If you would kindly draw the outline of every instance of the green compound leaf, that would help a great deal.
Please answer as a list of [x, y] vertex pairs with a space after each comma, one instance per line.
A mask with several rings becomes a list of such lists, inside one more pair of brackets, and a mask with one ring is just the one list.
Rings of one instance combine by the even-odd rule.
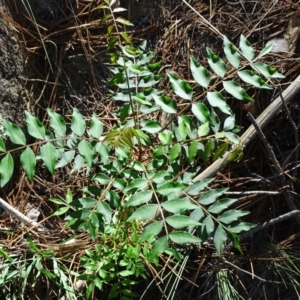
[[102, 122], [98, 119], [98, 117], [94, 112], [92, 118], [92, 119], [89, 130], [90, 135], [95, 138], [99, 138], [101, 135], [103, 131], [103, 126]]
[[227, 38], [228, 37], [224, 37], [223, 44], [224, 54], [225, 52], [226, 57], [231, 65], [235, 68], [239, 68], [241, 59], [241, 57], [237, 49]]
[[81, 136], [84, 134], [86, 127], [86, 123], [83, 117], [80, 113], [77, 108], [74, 108], [71, 121], [71, 129], [77, 136]]
[[[93, 211], [92, 212], [89, 217], [90, 221], [90, 222], [95, 228], [99, 228], [100, 226], [100, 222], [102, 226], [103, 222], [101, 219], [101, 216], [99, 216], [99, 214], [97, 212]], [[101, 220], [101, 223], [100, 221]]]
[[187, 210], [196, 209], [198, 208], [198, 206], [194, 204], [193, 204], [186, 198], [182, 199], [173, 199], [162, 203], [162, 206], [165, 210], [174, 214], [179, 214]]
[[246, 92], [237, 82], [233, 81], [224, 81], [223, 84], [224, 89], [235, 98], [239, 100], [250, 101], [254, 101]]
[[133, 100], [134, 100], [138, 103], [144, 105], [152, 106], [152, 103], [148, 101], [146, 97], [143, 95], [139, 93], [136, 93], [136, 94], [132, 96]]
[[220, 145], [216, 150], [213, 156], [213, 161], [215, 161], [219, 158], [223, 156], [228, 150], [228, 144], [226, 143], [224, 143]]
[[141, 243], [153, 239], [153, 237], [156, 237], [161, 231], [163, 227], [163, 223], [162, 221], [159, 221], [152, 223], [148, 225], [144, 228], [142, 233], [138, 241]]
[[109, 147], [105, 144], [100, 142], [96, 144], [94, 148], [97, 153], [99, 153], [99, 157], [101, 161], [101, 163], [105, 165], [108, 164], [109, 164]]
[[92, 146], [88, 141], [84, 140], [82, 140], [78, 145], [78, 150], [80, 154], [84, 157], [86, 161], [88, 166], [91, 167], [93, 163], [94, 154], [94, 150]]
[[139, 142], [141, 138], [145, 140], [147, 139], [147, 136], [140, 131], [131, 127], [125, 126], [118, 130], [113, 130], [108, 133], [105, 138], [104, 141], [105, 142], [113, 147], [124, 147], [128, 149], [133, 149], [134, 147], [133, 139], [136, 138]]
[[212, 107], [211, 108], [211, 128], [214, 132], [215, 134], [219, 131], [221, 122], [220, 121], [220, 120], [218, 116]]
[[0, 187], [4, 187], [11, 178], [13, 173], [14, 168], [14, 164], [13, 159], [10, 153], [9, 153], [1, 160], [0, 165], [0, 173], [1, 179], [0, 183]]
[[165, 252], [168, 246], [168, 240], [167, 236], [163, 236], [158, 239], [153, 243], [150, 253], [149, 260], [152, 261], [154, 260], [155, 261], [161, 253]]
[[160, 67], [162, 66], [162, 62], [155, 62], [157, 63], [149, 64], [148, 64], [147, 68], [152, 72], [159, 71]]
[[121, 122], [125, 121], [128, 116], [130, 112], [130, 105], [128, 104], [123, 105], [122, 107], [119, 111], [120, 115], [119, 114], [120, 120]]
[[[198, 205], [197, 208], [192, 211], [190, 215], [190, 219], [191, 218], [196, 221], [202, 220], [204, 216], [205, 216], [203, 211]], [[189, 228], [189, 232], [191, 232], [191, 230], [195, 227], [193, 226], [192, 226]]]
[[112, 211], [110, 207], [106, 202], [102, 201], [98, 201], [97, 208], [97, 212], [101, 214], [102, 214], [107, 224], [110, 224], [112, 219]]
[[101, 196], [102, 192], [102, 188], [101, 190], [98, 186], [94, 186], [92, 185], [90, 186], [86, 186], [81, 189], [81, 190], [84, 194], [88, 194], [92, 196], [97, 196], [95, 197]]
[[193, 122], [189, 116], [183, 115], [182, 116], [178, 116], [178, 124], [179, 122], [178, 131], [179, 133], [183, 140], [184, 139], [185, 139], [187, 135], [188, 134], [195, 129]]
[[230, 153], [230, 154], [228, 158], [226, 159], [229, 161], [240, 161], [243, 157], [243, 151], [242, 147], [238, 146]]
[[223, 127], [224, 131], [231, 131], [235, 126], [235, 116], [233, 115], [231, 116], [230, 116], [225, 119]]
[[[236, 221], [241, 217], [246, 215], [250, 213], [248, 211], [236, 210], [228, 210], [218, 217], [218, 220], [223, 223], [228, 224], [232, 223], [232, 222]], [[231, 230], [232, 232], [232, 229]]]
[[102, 173], [98, 173], [96, 174], [91, 178], [96, 181], [100, 184], [102, 185], [106, 185], [109, 184], [110, 180], [111, 181], [109, 177], [106, 175]]
[[[124, 46], [124, 47], [120, 45], [120, 47], [124, 55], [129, 58], [135, 58], [141, 55], [142, 52], [141, 51], [137, 49], [132, 46], [128, 45]], [[131, 64], [132, 64], [131, 60], [130, 63], [127, 64], [127, 66]], [[120, 62], [120, 59], [119, 60]]]
[[211, 156], [215, 147], [215, 144], [213, 140], [208, 140], [205, 145], [204, 147], [203, 158], [204, 162], [207, 162], [208, 160]]
[[211, 106], [219, 108], [223, 113], [230, 115], [234, 114], [233, 113], [229, 106], [226, 102], [221, 93], [217, 92], [208, 92], [207, 95], [208, 102], [209, 102]]
[[149, 136], [139, 129], [136, 129], [135, 132], [135, 136], [138, 141], [139, 144], [141, 141], [145, 142], [146, 145], [152, 145], [152, 142]]
[[200, 228], [200, 235], [201, 245], [204, 241], [208, 240], [207, 239], [211, 234], [214, 230], [215, 225], [214, 224], [213, 220], [212, 220], [211, 216], [207, 216], [203, 221], [202, 219], [202, 226], [198, 227]]
[[162, 110], [168, 113], [172, 114], [177, 113], [177, 107], [176, 102], [171, 99], [171, 98], [164, 96], [160, 96], [153, 94], [153, 99], [155, 100], [156, 104], [160, 106]]
[[275, 68], [263, 63], [259, 62], [253, 64], [253, 69], [257, 71], [263, 75], [267, 78], [285, 78], [285, 76], [278, 72], [277, 71]]
[[82, 168], [85, 163], [85, 159], [80, 155], [79, 154], [77, 155], [76, 156], [74, 160], [72, 169], [70, 173], [72, 173], [76, 171], [77, 171]]
[[20, 160], [21, 164], [25, 171], [26, 175], [30, 182], [32, 182], [35, 171], [36, 165], [36, 158], [34, 153], [30, 147], [27, 147], [22, 153], [20, 156]]
[[192, 163], [198, 152], [199, 147], [199, 143], [196, 141], [194, 139], [188, 147], [188, 151], [187, 151], [188, 153], [187, 154], [189, 162]]
[[208, 178], [196, 182], [189, 186], [186, 192], [190, 195], [193, 196], [197, 195], [203, 191], [209, 184], [210, 183], [215, 179], [213, 178]]
[[144, 131], [151, 133], [155, 133], [159, 132], [162, 128], [160, 124], [158, 122], [150, 120], [143, 120], [141, 123], [141, 129]]
[[264, 80], [260, 77], [256, 75], [253, 71], [248, 70], [238, 71], [238, 75], [243, 81], [252, 85], [255, 87], [263, 89], [268, 89], [272, 90], [273, 89], [270, 85], [266, 84]]
[[197, 226], [202, 224], [198, 222], [187, 216], [181, 215], [175, 215], [166, 218], [166, 222], [171, 226], [176, 229], [178, 229], [190, 226]]
[[178, 182], [170, 182], [165, 184], [164, 184], [157, 189], [157, 193], [158, 193], [161, 195], [166, 196], [174, 194], [178, 194], [186, 188], [186, 185], [183, 184]]
[[69, 164], [74, 159], [75, 155], [75, 150], [72, 150], [64, 152], [63, 153], [55, 167], [55, 169], [61, 168]]
[[145, 205], [140, 207], [136, 209], [133, 213], [127, 220], [127, 222], [138, 220], [142, 221], [153, 218], [157, 212], [158, 206], [157, 204], [148, 204], [150, 205]]
[[247, 231], [257, 226], [256, 225], [256, 224], [244, 222], [240, 222], [238, 223], [236, 225], [236, 223], [229, 225], [228, 228], [229, 231], [237, 234], [243, 231]]
[[198, 136], [200, 137], [208, 135], [209, 131], [210, 131], [209, 122], [207, 122], [203, 124], [198, 128]]
[[197, 102], [192, 104], [192, 111], [193, 113], [199, 121], [203, 124], [207, 122], [210, 122], [211, 124], [211, 118], [210, 113], [208, 109], [205, 104], [200, 102]]
[[158, 183], [163, 183], [170, 180], [173, 177], [171, 173], [166, 171], [160, 171], [156, 172], [154, 176], [150, 179], [154, 182], [160, 184]]
[[[132, 42], [129, 36], [126, 32], [120, 32], [120, 34], [124, 40], [127, 44], [132, 44]], [[117, 8], [112, 11], [115, 13], [117, 9], [122, 9], [121, 11], [123, 11], [123, 9], [121, 8]], [[124, 10], [126, 11], [125, 8]]]
[[268, 43], [261, 51], [258, 56], [258, 57], [262, 57], [267, 54], [271, 51], [273, 47], [273, 43]]
[[226, 138], [235, 144], [238, 145], [240, 144], [240, 140], [239, 136], [231, 132], [225, 132], [224, 134]]
[[[138, 47], [141, 51], [145, 51], [147, 46], [147, 40], [143, 40], [139, 46]], [[151, 51], [145, 54], [140, 55], [143, 56], [151, 56], [151, 58], [145, 63], [147, 63], [154, 57], [155, 53], [154, 51]], [[139, 59], [140, 61], [140, 56]]]
[[164, 131], [159, 133], [158, 137], [160, 141], [161, 141], [163, 145], [167, 145], [172, 143], [173, 135], [172, 131], [168, 130], [164, 130]]
[[33, 137], [37, 139], [42, 139], [42, 141], [45, 137], [45, 128], [42, 124], [38, 118], [34, 117], [27, 111], [25, 111], [26, 120], [28, 133]]
[[198, 201], [200, 204], [205, 205], [209, 205], [215, 202], [217, 198], [227, 191], [229, 189], [227, 188], [220, 188], [222, 189], [218, 189], [210, 190], [206, 192], [202, 195]]
[[65, 198], [67, 203], [70, 204], [73, 200], [73, 195], [69, 187], [67, 190], [67, 192]]
[[192, 100], [193, 94], [193, 90], [190, 85], [186, 82], [180, 79], [174, 75], [170, 73], [167, 73], [168, 76], [171, 83], [172, 88], [176, 95], [186, 100]]
[[190, 60], [191, 72], [194, 79], [199, 85], [205, 88], [206, 88], [209, 86], [211, 79], [210, 75], [207, 69], [201, 66], [197, 60], [192, 56], [191, 55]]
[[51, 215], [53, 216], [57, 216], [65, 214], [69, 209], [71, 207], [67, 206], [62, 206], [64, 207], [61, 207], [56, 211]]
[[169, 234], [169, 238], [174, 242], [178, 244], [191, 243], [199, 243], [201, 240], [193, 235], [189, 233], [182, 231], [173, 231], [173, 232]]
[[94, 241], [95, 241], [98, 231], [97, 228], [94, 227], [91, 223], [92, 222], [86, 222], [85, 228], [87, 232], [90, 236], [93, 242]]
[[121, 93], [109, 94], [109, 95], [111, 98], [117, 101], [129, 102], [130, 100], [130, 96], [129, 92], [119, 92]]
[[168, 158], [169, 163], [172, 164], [173, 161], [180, 155], [181, 151], [181, 145], [177, 143], [178, 144], [173, 145], [169, 151]]
[[222, 78], [224, 77], [227, 71], [226, 65], [224, 61], [216, 54], [209, 48], [206, 48], [206, 50], [208, 57], [208, 62], [210, 66], [215, 73], [217, 75]]
[[0, 152], [5, 152], [6, 151], [6, 147], [4, 142], [1, 136], [0, 138]]
[[17, 145], [24, 145], [26, 144], [26, 140], [25, 136], [23, 132], [17, 125], [6, 120], [3, 121], [3, 122], [6, 134], [8, 135], [12, 143], [16, 144]]
[[[114, 74], [112, 78], [109, 80], [108, 85], [112, 86], [116, 86], [125, 84], [126, 80], [126, 76], [122, 73], [116, 73], [118, 74]], [[133, 81], [128, 81], [131, 82]]]
[[138, 75], [139, 76], [147, 76], [152, 75], [152, 72], [151, 72], [140, 65], [133, 64], [129, 66], [128, 65], [128, 70], [129, 70], [134, 74]]
[[80, 208], [89, 209], [94, 208], [97, 203], [98, 202], [94, 199], [89, 197], [84, 197], [77, 199], [72, 202], [71, 204], [76, 207]]
[[255, 53], [253, 48], [250, 42], [242, 35], [241, 34], [240, 43], [240, 48], [244, 56], [250, 61], [253, 59]]
[[147, 190], [149, 191], [144, 191], [136, 193], [132, 196], [129, 199], [126, 203], [126, 206], [138, 206], [145, 203], [150, 201], [152, 197], [153, 193], [151, 190]]
[[66, 124], [64, 120], [61, 115], [48, 108], [47, 111], [48, 114], [50, 118], [50, 126], [53, 130], [56, 136], [61, 137], [65, 136], [66, 134]]
[[[156, 75], [151, 75], [145, 76], [139, 80], [138, 87], [141, 88], [149, 88], [155, 85], [161, 80], [162, 76], [163, 75], [160, 74]], [[154, 95], [156, 90], [153, 90], [153, 93], [150, 94]]]
[[214, 243], [217, 253], [221, 258], [222, 256], [222, 252], [224, 248], [227, 238], [227, 234], [226, 232], [221, 225], [219, 225], [216, 230], [214, 236]]
[[145, 189], [148, 185], [148, 180], [141, 178], [137, 178], [133, 180], [126, 186], [126, 187], [123, 192], [125, 193], [136, 192], [136, 191]]
[[130, 26], [134, 26], [134, 24], [133, 24], [127, 20], [121, 17], [119, 17], [116, 19], [116, 23], [117, 22], [123, 25]]
[[226, 209], [238, 200], [234, 199], [230, 199], [226, 198], [217, 201], [211, 205], [208, 209], [209, 212], [214, 214], [218, 214], [222, 212], [222, 211]]
[[52, 175], [54, 175], [55, 171], [55, 167], [57, 158], [57, 155], [55, 147], [49, 142], [48, 143], [42, 146], [40, 151], [40, 155], [47, 168]]

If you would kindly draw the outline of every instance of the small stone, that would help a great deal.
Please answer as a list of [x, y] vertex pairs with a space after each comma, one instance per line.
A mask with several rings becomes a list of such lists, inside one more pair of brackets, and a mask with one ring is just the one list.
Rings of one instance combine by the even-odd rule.
[[272, 43], [273, 45], [272, 50], [269, 52], [273, 53], [288, 52], [289, 52], [289, 42], [285, 39], [281, 39], [275, 38], [277, 39], [273, 39], [267, 42], [266, 46]]

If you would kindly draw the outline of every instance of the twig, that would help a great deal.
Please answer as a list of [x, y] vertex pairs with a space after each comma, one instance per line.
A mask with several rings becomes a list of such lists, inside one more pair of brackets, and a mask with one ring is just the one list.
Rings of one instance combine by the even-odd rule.
[[249, 195], [260, 194], [277, 195], [283, 193], [283, 191], [235, 191], [231, 192], [225, 192], [224, 195]]
[[[280, 174], [271, 176], [266, 178], [262, 177], [259, 175], [255, 173], [251, 173], [251, 175], [258, 177], [260, 178], [255, 179], [257, 178], [254, 178], [249, 180], [248, 182], [257, 181], [261, 181], [268, 184], [272, 183], [269, 181], [272, 179], [278, 178], [277, 177], [282, 175], [283, 174], [287, 174], [296, 170], [299, 168], [300, 168], [300, 164], [298, 164], [290, 169], [283, 171]], [[300, 145], [299, 146], [300, 148]]]
[[[268, 154], [273, 164], [277, 174], [279, 176], [281, 183], [282, 186], [286, 186], [286, 181], [283, 175], [281, 166], [276, 158], [276, 157], [272, 148], [268, 142], [260, 127], [259, 126], [250, 112], [248, 112], [247, 115], [248, 117], [251, 121], [261, 139]], [[291, 211], [293, 211], [297, 209], [295, 205], [290, 197], [289, 193], [287, 191], [283, 190], [283, 195], [290, 210]], [[295, 218], [299, 226], [300, 226], [300, 218], [299, 214], [294, 216], [296, 217]]]
[[[246, 240], [248, 238], [256, 233], [265, 229], [276, 224], [286, 220], [293, 217], [298, 216], [299, 218], [300, 212], [299, 210], [295, 210], [290, 212], [289, 212], [280, 216], [270, 220], [258, 225], [255, 227], [243, 233], [239, 236], [239, 241], [242, 242]], [[233, 248], [233, 244], [231, 241], [225, 248], [229, 250]]]
[[242, 241], [246, 239], [256, 233], [264, 229], [274, 225], [290, 218], [297, 216], [299, 217], [300, 213], [300, 211], [299, 210], [296, 210], [289, 212], [280, 216], [260, 224], [246, 232], [240, 235], [239, 239]]
[[37, 227], [38, 230], [41, 231], [47, 231], [48, 229], [24, 215], [9, 204], [1, 198], [0, 199], [0, 206], [22, 223], [27, 225]]
[[295, 285], [291, 283], [288, 283], [279, 281], [267, 280], [256, 275], [245, 270], [244, 270], [230, 262], [224, 259], [223, 262], [228, 265], [236, 269], [237, 270], [257, 279], [264, 283], [277, 284], [286, 285], [295, 287], [300, 285]]
[[[281, 89], [279, 89], [279, 95], [281, 99], [283, 105], [286, 111], [289, 121], [291, 124], [294, 131], [295, 137], [295, 144], [296, 146], [292, 152], [285, 161], [283, 165], [285, 166], [289, 161], [291, 158], [292, 154], [296, 153], [295, 154], [295, 156], [294, 161], [298, 162], [299, 153], [299, 149], [298, 151], [299, 145], [298, 129], [297, 127], [291, 116], [291, 115], [286, 103], [285, 104], [284, 98], [283, 98]], [[292, 176], [296, 176], [297, 174], [297, 170], [296, 169]]]

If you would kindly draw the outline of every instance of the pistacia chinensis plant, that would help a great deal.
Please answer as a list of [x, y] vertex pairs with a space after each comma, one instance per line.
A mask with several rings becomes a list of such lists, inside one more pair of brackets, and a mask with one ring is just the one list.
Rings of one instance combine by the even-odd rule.
[[[194, 180], [200, 169], [222, 156], [225, 152], [230, 151], [229, 160], [241, 160], [243, 148], [238, 133], [241, 128], [237, 126], [235, 116], [226, 99], [232, 97], [240, 101], [254, 101], [241, 85], [264, 89], [272, 89], [262, 78], [278, 78], [283, 77], [275, 69], [261, 62], [260, 58], [271, 50], [272, 45], [265, 47], [254, 60], [255, 53], [249, 42], [241, 35], [239, 51], [225, 36], [223, 47], [227, 63], [207, 47], [208, 69], [202, 66], [194, 57], [190, 58], [190, 70], [194, 81], [189, 83], [170, 72], [166, 74], [173, 91], [172, 95], [166, 96], [163, 89], [157, 88], [164, 75], [160, 72], [162, 62], [153, 62], [155, 51], [147, 51], [146, 41], [137, 47], [120, 45], [122, 51], [113, 53], [111, 70], [112, 76], [108, 83], [112, 90], [110, 95], [119, 107], [114, 113], [118, 120], [113, 130], [107, 130], [96, 114], [88, 120], [75, 108], [69, 125], [61, 115], [48, 108], [49, 126], [43, 125], [39, 119], [26, 112], [27, 133], [38, 141], [29, 145], [21, 128], [8, 121], [4, 122], [5, 131], [11, 142], [18, 146], [17, 151], [21, 151], [20, 162], [29, 180], [33, 182], [37, 160], [41, 161], [52, 175], [60, 168], [70, 165], [73, 173], [85, 168], [89, 185], [82, 189], [82, 197], [74, 198], [71, 191], [67, 190], [65, 199], [49, 199], [60, 207], [53, 215], [64, 217], [67, 225], [74, 230], [87, 232], [95, 245], [94, 249], [90, 249], [80, 258], [82, 267], [87, 270], [77, 277], [88, 282], [86, 298], [90, 298], [96, 286], [101, 291], [105, 285], [111, 286], [109, 298], [128, 299], [135, 296], [131, 287], [136, 284], [138, 279], [146, 276], [145, 264], [158, 264], [160, 255], [169, 255], [179, 262], [182, 256], [178, 251], [178, 246], [195, 244], [202, 248], [204, 241], [214, 245], [216, 253], [221, 257], [227, 243], [232, 243], [239, 251], [238, 234], [255, 226], [240, 220], [250, 212], [235, 209], [233, 205], [238, 201], [224, 196], [227, 188], [214, 189], [209, 187], [215, 178], [210, 178], [198, 181]], [[13, 150], [6, 150], [4, 141], [0, 138], [0, 150], [3, 157], [0, 164], [1, 188], [10, 180], [14, 169]], [[166, 123], [164, 118], [159, 120], [158, 115], [164, 115], [170, 121]], [[40, 144], [38, 153], [32, 149]], [[195, 88], [202, 91], [195, 96]]]

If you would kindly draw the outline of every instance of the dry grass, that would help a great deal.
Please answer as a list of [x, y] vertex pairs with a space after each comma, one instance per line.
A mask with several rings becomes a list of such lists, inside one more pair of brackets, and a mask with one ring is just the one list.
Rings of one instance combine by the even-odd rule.
[[[21, 17], [24, 8], [16, 1], [7, 1], [12, 17], [0, 13], [12, 26], [22, 48], [24, 59], [28, 66], [27, 87], [31, 97], [28, 102], [28, 109], [42, 117], [47, 106], [65, 115], [69, 115], [75, 106], [88, 117], [95, 111], [108, 129], [114, 125], [115, 119], [112, 113], [114, 105], [106, 95], [107, 89], [106, 83], [109, 75], [107, 68], [108, 57], [106, 51], [105, 25], [99, 25], [98, 21], [102, 16], [98, 10], [93, 10], [100, 1], [56, 1], [64, 4], [63, 9], [38, 15], [40, 19], [34, 20], [28, 8], [26, 14]], [[279, 279], [266, 270], [269, 262], [284, 262], [283, 250], [296, 254], [299, 249], [298, 227], [292, 218], [261, 232], [247, 240], [243, 246], [244, 255], [228, 252], [224, 259], [238, 267], [232, 267], [213, 255], [213, 251], [208, 247], [200, 250], [196, 248], [192, 250], [183, 275], [187, 280], [180, 284], [180, 289], [187, 299], [217, 299], [215, 284], [216, 272], [221, 269], [229, 270], [230, 277], [242, 299], [258, 299], [257, 292], [263, 290], [266, 295], [272, 295], [274, 287]], [[165, 68], [175, 72], [187, 80], [191, 79], [188, 63], [190, 54], [194, 56], [205, 66], [205, 47], [209, 47], [219, 53], [223, 41], [181, 1], [173, 1], [172, 8], [159, 4], [147, 15], [138, 15], [137, 11], [146, 12], [152, 10], [131, 6], [128, 19], [134, 19], [136, 27], [131, 33], [135, 41], [147, 38], [150, 46], [157, 49], [157, 59], [162, 61]], [[285, 173], [287, 186], [281, 186], [280, 181], [274, 172], [273, 166], [268, 153], [258, 138], [245, 150], [244, 160], [239, 163], [232, 163], [216, 178], [215, 187], [229, 187], [231, 191], [253, 191], [253, 195], [239, 195], [239, 208], [251, 211], [247, 221], [257, 223], [262, 223], [289, 211], [282, 195], [259, 194], [254, 191], [279, 191], [286, 190], [294, 201], [298, 201], [300, 191], [297, 170]], [[237, 45], [241, 34], [245, 35], [258, 51], [273, 37], [283, 37], [290, 17], [300, 6], [297, 1], [257, 1], [192, 0], [188, 1], [205, 19]], [[23, 174], [16, 174], [16, 180], [4, 192], [6, 200], [23, 212], [28, 201], [40, 209], [45, 225], [51, 229], [51, 235], [33, 234], [37, 245], [46, 248], [56, 247], [60, 242], [73, 235], [59, 218], [49, 217], [56, 208], [46, 200], [50, 197], [59, 197], [64, 195], [68, 187], [75, 192], [86, 184], [80, 174], [69, 174], [67, 169], [51, 178], [41, 167], [33, 184], [29, 183]], [[265, 130], [266, 137], [273, 148], [283, 171], [286, 172], [299, 164], [296, 154], [298, 150], [292, 125], [287, 118], [287, 112], [281, 111]], [[14, 231], [13, 235], [0, 235], [1, 239], [9, 253], [20, 252], [26, 253], [28, 247], [23, 238], [26, 232], [7, 215], [3, 215], [0, 224]], [[285, 85], [294, 80], [300, 69], [299, 54], [287, 59], [286, 55], [269, 55], [266, 62], [276, 67], [287, 76], [285, 81], [278, 84], [278, 88], [284, 89]], [[267, 107], [275, 93], [256, 91], [256, 116]], [[92, 246], [83, 235], [79, 250], [66, 259], [65, 265], [78, 264], [78, 257], [82, 250]], [[234, 103], [238, 123], [246, 128], [250, 124], [238, 103]], [[296, 100], [289, 108], [289, 112], [296, 125], [300, 123], [299, 106]], [[269, 279], [269, 283], [264, 282], [253, 275]], [[40, 295], [35, 290], [35, 300], [42, 296], [43, 288]], [[293, 289], [289, 288], [287, 294], [294, 295]], [[277, 293], [267, 299], [279, 298]], [[299, 267], [299, 261], [295, 257], [295, 264]], [[203, 92], [199, 88], [196, 97]], [[153, 298], [157, 297], [156, 292], [152, 292]], [[241, 272], [238, 268], [245, 270], [248, 274]], [[61, 247], [55, 251], [64, 251]], [[38, 31], [35, 21], [39, 23]], [[27, 1], [19, 1], [26, 5]], [[173, 269], [174, 264], [169, 262]], [[144, 5], [142, 0], [139, 5]], [[140, 17], [144, 17], [141, 23]]]

